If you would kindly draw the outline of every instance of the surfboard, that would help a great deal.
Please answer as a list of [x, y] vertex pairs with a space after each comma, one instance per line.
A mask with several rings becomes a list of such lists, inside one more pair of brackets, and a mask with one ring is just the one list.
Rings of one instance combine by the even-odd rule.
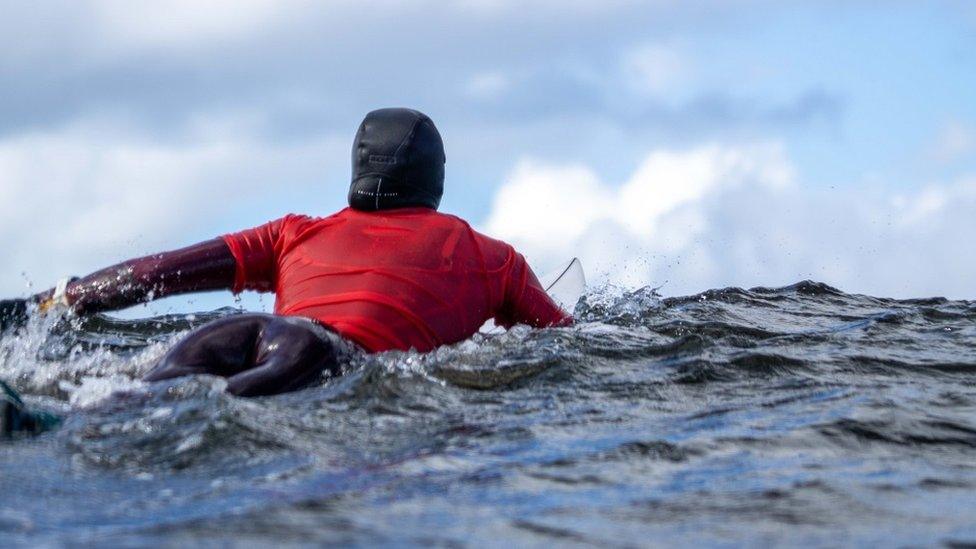
[[585, 289], [586, 282], [582, 264], [578, 258], [573, 258], [569, 263], [540, 277], [540, 282], [555, 302], [562, 308], [571, 314]]

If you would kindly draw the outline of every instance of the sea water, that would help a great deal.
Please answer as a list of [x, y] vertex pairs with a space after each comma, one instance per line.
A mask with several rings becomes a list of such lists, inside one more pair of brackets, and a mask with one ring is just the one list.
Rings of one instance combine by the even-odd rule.
[[96, 317], [77, 323], [47, 321], [0, 340], [0, 378], [14, 385], [32, 405], [65, 415], [62, 427], [37, 437], [0, 440], [0, 537], [3, 545], [249, 545], [471, 546], [840, 545], [927, 545], [976, 543], [976, 302], [939, 299], [895, 300], [848, 294], [820, 283], [804, 282], [782, 288], [724, 289], [664, 300], [648, 289], [630, 292], [608, 287], [590, 290], [576, 306], [576, 327], [535, 331], [522, 327], [448, 346], [426, 355], [396, 352], [361, 357], [341, 376], [291, 394], [246, 400], [226, 394], [223, 379], [200, 376], [147, 385], [137, 380], [186, 330], [234, 310], [133, 321]]

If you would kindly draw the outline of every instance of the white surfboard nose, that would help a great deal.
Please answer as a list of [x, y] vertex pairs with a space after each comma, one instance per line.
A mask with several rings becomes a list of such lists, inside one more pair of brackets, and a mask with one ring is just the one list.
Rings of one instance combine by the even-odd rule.
[[574, 258], [562, 268], [548, 273], [540, 278], [540, 282], [554, 301], [567, 312], [572, 313], [577, 303], [584, 292], [586, 284], [584, 271], [579, 258]]

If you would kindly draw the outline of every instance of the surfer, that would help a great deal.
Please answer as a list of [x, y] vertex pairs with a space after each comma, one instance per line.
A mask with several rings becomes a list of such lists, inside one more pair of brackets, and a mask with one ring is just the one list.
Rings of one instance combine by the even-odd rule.
[[298, 389], [326, 374], [337, 374], [352, 353], [412, 349], [423, 352], [471, 337], [489, 318], [506, 328], [519, 323], [539, 327], [570, 325], [573, 319], [546, 294], [526, 260], [509, 245], [476, 232], [461, 218], [437, 212], [443, 191], [445, 155], [440, 134], [429, 117], [413, 109], [391, 108], [369, 112], [359, 127], [352, 148], [352, 180], [348, 195], [349, 207], [323, 219], [293, 214], [260, 226], [173, 251], [126, 261], [77, 279], [63, 281], [53, 289], [24, 300], [0, 300], [0, 329], [24, 323], [31, 310], [47, 313], [60, 309], [80, 315], [116, 310], [170, 295], [215, 290], [275, 292], [274, 314], [243, 314], [221, 318], [196, 329], [170, 350], [143, 379], [153, 381], [193, 374], [225, 376], [229, 393], [242, 396], [269, 395]]

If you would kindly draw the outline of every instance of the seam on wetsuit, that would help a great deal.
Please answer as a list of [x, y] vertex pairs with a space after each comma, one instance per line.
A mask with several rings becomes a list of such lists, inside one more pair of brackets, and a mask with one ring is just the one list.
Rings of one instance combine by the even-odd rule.
[[[423, 118], [418, 116], [415, 120], [412, 126], [394, 152], [394, 158], [396, 158], [406, 143], [415, 135], [417, 127], [423, 120]], [[402, 181], [404, 183], [409, 184], [409, 173], [404, 173]], [[409, 166], [409, 158], [405, 161], [405, 166]]]

